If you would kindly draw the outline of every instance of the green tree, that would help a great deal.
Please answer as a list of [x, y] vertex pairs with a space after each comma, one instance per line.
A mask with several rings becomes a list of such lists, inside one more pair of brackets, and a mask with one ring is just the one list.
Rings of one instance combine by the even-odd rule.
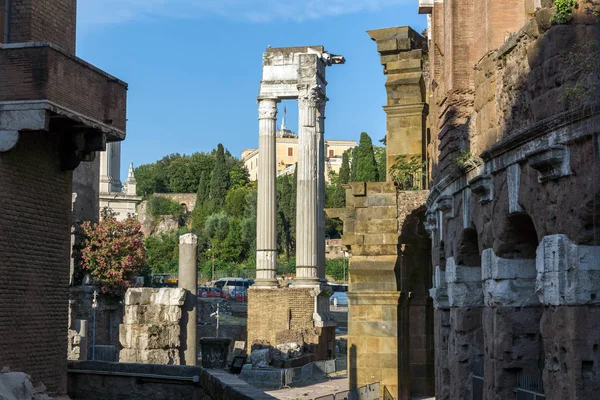
[[257, 215], [256, 211], [257, 203], [257, 191], [253, 188], [246, 196], [246, 202], [244, 210], [244, 215], [241, 226], [242, 234], [242, 238], [247, 247], [248, 259], [255, 263], [256, 247], [256, 221]]
[[277, 212], [278, 216], [277, 220], [278, 248], [279, 252], [285, 253], [287, 258], [289, 258], [294, 246], [292, 223], [295, 219], [295, 209], [291, 204], [295, 204], [296, 200], [294, 196], [291, 180], [293, 176], [285, 175], [277, 178]]
[[225, 200], [224, 210], [229, 216], [236, 217], [241, 217], [244, 215], [246, 204], [246, 198], [248, 194], [252, 189], [246, 186], [240, 186], [236, 187], [232, 187], [227, 193]]
[[379, 182], [386, 182], [386, 148], [382, 146], [374, 146], [374, 150], [375, 158], [378, 172]]
[[243, 187], [249, 183], [249, 174], [246, 168], [241, 161], [235, 160], [236, 162], [231, 166], [229, 174], [230, 176], [230, 187], [233, 188]]
[[219, 143], [215, 157], [215, 166], [213, 170], [211, 180], [210, 197], [217, 209], [221, 209], [224, 203], [229, 187], [230, 179], [229, 170], [226, 162], [224, 149], [222, 144]]
[[347, 184], [350, 180], [350, 168], [349, 155], [349, 151], [345, 151], [342, 156], [342, 164], [340, 168], [339, 175], [339, 179], [342, 184]]
[[209, 197], [210, 189], [210, 172], [205, 170], [201, 173], [197, 189], [196, 206], [204, 204]]
[[144, 244], [147, 254], [146, 264], [150, 269], [152, 273], [174, 273], [178, 271], [178, 235], [174, 232], [163, 232], [156, 236], [150, 236], [146, 238]]
[[362, 132], [360, 138], [359, 145], [353, 150], [352, 169], [353, 181], [358, 182], [377, 182], [379, 179], [379, 175], [371, 138], [366, 132]]
[[229, 233], [229, 217], [222, 211], [211, 215], [206, 219], [203, 234], [209, 241], [211, 248], [211, 252], [213, 252], [217, 258], [221, 258], [223, 250], [223, 243]]

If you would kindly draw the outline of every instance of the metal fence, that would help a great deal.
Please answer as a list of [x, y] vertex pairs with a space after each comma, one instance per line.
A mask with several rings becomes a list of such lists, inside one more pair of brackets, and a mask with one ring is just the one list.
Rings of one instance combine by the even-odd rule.
[[543, 380], [541, 376], [527, 376], [519, 373], [517, 377], [517, 387], [515, 390], [516, 396], [516, 400], [546, 400], [543, 384]]
[[380, 400], [380, 383], [378, 382], [372, 384], [366, 385], [356, 389], [357, 390], [351, 390], [339, 392], [335, 394], [332, 394], [315, 398], [315, 400]]

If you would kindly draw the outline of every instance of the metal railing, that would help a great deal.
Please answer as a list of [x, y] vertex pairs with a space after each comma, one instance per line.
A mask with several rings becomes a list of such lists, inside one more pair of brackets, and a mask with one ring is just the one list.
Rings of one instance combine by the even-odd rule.
[[543, 380], [541, 376], [529, 376], [519, 373], [517, 376], [517, 388], [515, 388], [516, 398], [518, 400], [545, 400], [546, 398], [543, 385]]

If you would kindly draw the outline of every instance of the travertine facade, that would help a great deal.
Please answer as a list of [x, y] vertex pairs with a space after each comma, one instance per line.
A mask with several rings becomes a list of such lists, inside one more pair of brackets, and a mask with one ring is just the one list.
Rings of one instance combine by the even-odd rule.
[[428, 238], [422, 224], [425, 217], [424, 203], [427, 195], [426, 191], [398, 191], [393, 183], [352, 183], [347, 192], [345, 209], [327, 209], [329, 217], [341, 219], [344, 223], [343, 243], [351, 253], [349, 268], [349, 327], [348, 338], [350, 387], [354, 388], [380, 381], [382, 393], [385, 387], [395, 398], [402, 399], [433, 394], [433, 314], [427, 291], [430, 279]]
[[[409, 27], [399, 27], [368, 31], [370, 37], [376, 42], [387, 79], [387, 104], [384, 108], [387, 115], [387, 157], [388, 183], [352, 183], [346, 194], [346, 208], [327, 211], [330, 217], [341, 219], [344, 223], [343, 243], [351, 254], [349, 269], [349, 331], [348, 338], [350, 387], [354, 388], [377, 382], [381, 383], [381, 396], [386, 389], [397, 399], [407, 400], [414, 396], [429, 396], [434, 394], [433, 309], [428, 293], [431, 271], [429, 258], [430, 244], [424, 229], [426, 191], [399, 191], [388, 171], [397, 160], [405, 160], [415, 157], [425, 161], [426, 125], [427, 107], [422, 69], [424, 54], [423, 48], [424, 38]], [[424, 174], [416, 173], [412, 188], [425, 187]]]
[[1, 8], [0, 17], [11, 28], [0, 33], [0, 198], [0, 286], [0, 365], [6, 365], [31, 375], [34, 381], [43, 381], [51, 393], [66, 393], [69, 264], [72, 193], [72, 171], [83, 161], [93, 161], [95, 152], [104, 149], [107, 143], [125, 138], [125, 108], [127, 84], [75, 57], [75, 40], [76, 0], [10, 0], [10, 14]]
[[600, 105], [597, 87], [600, 80], [599, 54], [600, 28], [594, 15], [600, 8], [600, 1], [578, 1], [569, 25], [552, 24], [552, 2], [504, 0], [498, 1], [436, 0], [420, 10], [430, 14], [428, 99], [432, 188], [427, 203], [435, 279], [431, 292], [436, 308], [436, 394], [438, 399], [508, 399], [527, 382], [540, 382], [527, 388], [538, 393], [544, 391], [547, 399], [590, 399], [600, 390], [597, 316], [600, 285], [597, 275], [599, 270], [600, 163], [598, 134]]

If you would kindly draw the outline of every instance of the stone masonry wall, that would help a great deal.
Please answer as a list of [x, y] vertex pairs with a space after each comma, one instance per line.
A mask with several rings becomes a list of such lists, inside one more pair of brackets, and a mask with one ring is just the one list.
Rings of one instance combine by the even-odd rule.
[[[542, 8], [534, 12], [531, 2], [495, 1], [470, 2], [457, 0], [433, 9], [433, 33], [429, 48], [439, 48], [444, 57], [433, 56], [429, 123], [432, 141], [428, 148], [433, 166], [433, 187], [427, 201], [428, 215], [427, 224], [432, 236], [432, 260], [437, 272], [432, 295], [438, 309], [436, 351], [437, 396], [442, 399], [469, 398], [476, 359], [483, 356], [484, 398], [500, 400], [514, 395], [519, 375], [531, 380], [543, 377], [546, 399], [586, 399], [598, 388], [596, 346], [594, 316], [599, 285], [594, 257], [600, 232], [600, 152], [597, 129], [600, 122], [600, 99], [597, 88], [600, 81], [600, 26], [593, 14], [600, 6], [598, 1], [579, 1], [571, 24], [553, 25], [550, 21], [553, 12], [543, 0]], [[450, 32], [461, 27], [460, 18], [482, 18], [487, 39], [459, 37], [465, 52], [452, 55]], [[455, 82], [453, 75], [439, 73], [464, 54], [477, 55], [470, 65], [473, 73], [467, 81]], [[506, 10], [511, 10], [514, 21], [501, 25]], [[463, 277], [451, 273], [451, 268], [464, 270]], [[577, 331], [568, 330], [566, 320], [577, 326]], [[463, 93], [454, 93], [450, 88], [463, 86]], [[466, 293], [457, 284], [472, 287]], [[521, 22], [524, 11], [531, 14]]]
[[344, 223], [343, 243], [351, 253], [349, 269], [349, 329], [348, 338], [350, 387], [354, 388], [379, 381], [395, 398], [408, 399], [412, 396], [432, 395], [434, 391], [433, 316], [432, 307], [427, 297], [427, 291], [431, 278], [429, 264], [429, 240], [422, 226], [427, 191], [402, 192], [397, 190], [393, 182], [379, 183], [363, 183], [351, 183], [346, 193], [346, 209], [327, 209], [328, 217], [341, 219]]
[[249, 352], [254, 345], [275, 347], [280, 344], [297, 343], [307, 345], [311, 353], [315, 354], [317, 359], [329, 359], [329, 342], [336, 339], [330, 335], [331, 327], [325, 328], [315, 327], [313, 315], [315, 307], [315, 298], [308, 289], [280, 288], [278, 289], [254, 289], [248, 291], [248, 321], [247, 330]]
[[33, 132], [21, 132], [21, 138], [16, 148], [0, 155], [0, 255], [0, 364], [30, 374], [34, 381], [42, 381], [52, 393], [66, 393], [66, 383], [69, 265], [70, 243], [71, 172], [61, 172], [59, 166], [59, 140], [56, 134]]
[[180, 364], [182, 357], [180, 353], [181, 341], [181, 328], [182, 308], [185, 298], [185, 290], [177, 288], [163, 288], [159, 289], [141, 288], [132, 288], [127, 291], [124, 299], [125, 311], [123, 322], [120, 326], [120, 342], [123, 348], [120, 352], [119, 362], [176, 365]]

